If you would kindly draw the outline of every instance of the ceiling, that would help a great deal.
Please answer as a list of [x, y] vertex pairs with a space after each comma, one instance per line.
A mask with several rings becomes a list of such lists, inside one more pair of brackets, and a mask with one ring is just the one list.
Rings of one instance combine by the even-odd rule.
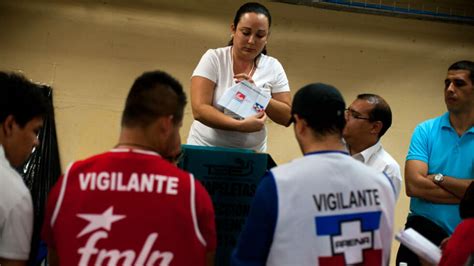
[[280, 0], [275, 2], [281, 2], [300, 5], [305, 5], [314, 7], [353, 12], [366, 13], [393, 16], [415, 19], [422, 19], [474, 25], [474, 1], [470, 0]]

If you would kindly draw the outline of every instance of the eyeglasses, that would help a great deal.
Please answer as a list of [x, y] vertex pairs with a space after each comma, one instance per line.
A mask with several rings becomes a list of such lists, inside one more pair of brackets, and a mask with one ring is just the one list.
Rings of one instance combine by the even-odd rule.
[[355, 119], [357, 119], [371, 121], [371, 118], [362, 116], [361, 114], [357, 112], [350, 108], [346, 108], [345, 111], [346, 119], [349, 116]]

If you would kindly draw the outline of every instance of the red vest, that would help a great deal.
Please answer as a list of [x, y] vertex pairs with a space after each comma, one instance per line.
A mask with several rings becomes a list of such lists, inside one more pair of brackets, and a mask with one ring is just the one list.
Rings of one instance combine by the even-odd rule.
[[205, 265], [206, 252], [215, 250], [216, 238], [213, 207], [209, 196], [200, 183], [189, 174], [177, 168], [154, 153], [138, 150], [116, 149], [108, 152], [74, 163], [54, 187], [49, 198], [42, 238], [51, 246], [56, 249], [62, 265]]

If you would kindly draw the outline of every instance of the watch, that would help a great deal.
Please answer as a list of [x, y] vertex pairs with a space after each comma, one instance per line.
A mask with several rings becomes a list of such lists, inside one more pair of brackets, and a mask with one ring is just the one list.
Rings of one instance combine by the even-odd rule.
[[436, 174], [433, 177], [433, 182], [437, 184], [441, 184], [444, 180], [444, 175], [440, 173]]

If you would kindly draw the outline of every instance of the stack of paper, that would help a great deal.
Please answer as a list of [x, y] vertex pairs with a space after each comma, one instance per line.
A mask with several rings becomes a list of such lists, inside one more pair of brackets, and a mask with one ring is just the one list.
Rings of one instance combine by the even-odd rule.
[[438, 265], [441, 258], [442, 253], [440, 249], [435, 245], [427, 239], [412, 228], [409, 228], [400, 232], [395, 235], [395, 239], [402, 243], [404, 245], [416, 254], [431, 264]]
[[264, 92], [247, 81], [244, 80], [240, 82], [226, 90], [222, 97], [219, 99], [218, 104], [228, 110], [234, 113], [240, 117], [245, 118], [256, 114], [265, 110], [272, 96]]

